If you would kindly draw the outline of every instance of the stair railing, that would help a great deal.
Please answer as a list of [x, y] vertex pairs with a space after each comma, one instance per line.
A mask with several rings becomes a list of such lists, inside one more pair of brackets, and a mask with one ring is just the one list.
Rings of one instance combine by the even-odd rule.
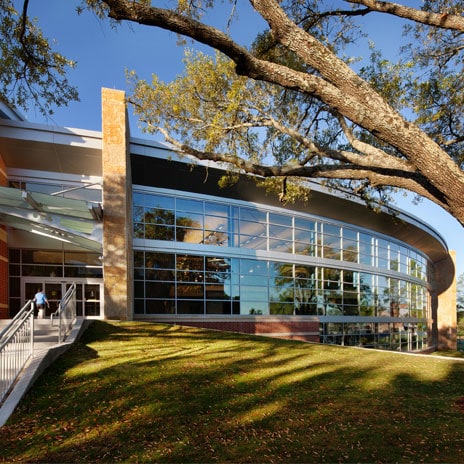
[[34, 303], [30, 299], [26, 304], [11, 321], [0, 333], [0, 404], [5, 399], [22, 370], [33, 355], [34, 349]]
[[51, 323], [53, 327], [58, 320], [59, 331], [58, 343], [62, 343], [69, 334], [76, 319], [76, 284], [73, 282], [60, 302], [58, 308], [51, 316]]

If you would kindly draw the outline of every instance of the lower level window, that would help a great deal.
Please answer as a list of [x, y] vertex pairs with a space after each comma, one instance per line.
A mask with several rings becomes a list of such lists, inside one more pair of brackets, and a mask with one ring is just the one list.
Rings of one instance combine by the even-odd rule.
[[233, 315], [297, 315], [393, 317], [427, 319], [428, 293], [425, 286], [389, 277], [340, 269], [262, 260], [232, 258], [221, 256], [203, 256], [156, 252], [134, 251], [134, 293], [136, 314], [180, 314], [205, 315], [210, 314]]

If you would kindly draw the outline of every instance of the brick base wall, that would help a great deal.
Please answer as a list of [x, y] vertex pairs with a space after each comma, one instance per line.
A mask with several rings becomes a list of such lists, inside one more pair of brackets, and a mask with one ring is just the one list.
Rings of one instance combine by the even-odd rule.
[[[249, 334], [268, 336], [273, 338], [277, 338], [310, 342], [319, 342], [319, 322], [312, 320], [308, 321], [300, 320], [280, 320], [276, 318], [258, 318], [251, 320], [240, 320], [239, 318], [231, 320], [219, 319], [221, 320], [204, 319], [182, 318], [171, 320], [163, 317], [159, 322], [208, 329]], [[152, 321], [157, 321], [158, 318], [150, 319]]]

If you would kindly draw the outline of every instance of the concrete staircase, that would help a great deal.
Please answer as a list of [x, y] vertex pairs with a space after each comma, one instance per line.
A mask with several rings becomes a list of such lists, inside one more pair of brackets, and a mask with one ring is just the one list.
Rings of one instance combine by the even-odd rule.
[[[58, 340], [59, 332], [58, 327], [52, 327], [50, 318], [46, 319], [34, 319], [34, 353], [40, 352], [54, 345], [58, 344]], [[0, 332], [11, 320], [0, 319]]]

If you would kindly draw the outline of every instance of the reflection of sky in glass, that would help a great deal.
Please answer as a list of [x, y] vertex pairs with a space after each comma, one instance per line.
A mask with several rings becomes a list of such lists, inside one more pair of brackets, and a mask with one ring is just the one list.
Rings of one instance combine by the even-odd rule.
[[[307, 219], [290, 214], [284, 214], [251, 207], [233, 206], [218, 202], [184, 198], [176, 198], [165, 195], [159, 195], [134, 192], [134, 237], [155, 240], [175, 241], [221, 247], [239, 247], [249, 249], [320, 257], [358, 263], [402, 272], [425, 280], [427, 276], [427, 259], [418, 252], [388, 239], [377, 237], [340, 225]], [[165, 227], [173, 222], [175, 216], [176, 231]]]

